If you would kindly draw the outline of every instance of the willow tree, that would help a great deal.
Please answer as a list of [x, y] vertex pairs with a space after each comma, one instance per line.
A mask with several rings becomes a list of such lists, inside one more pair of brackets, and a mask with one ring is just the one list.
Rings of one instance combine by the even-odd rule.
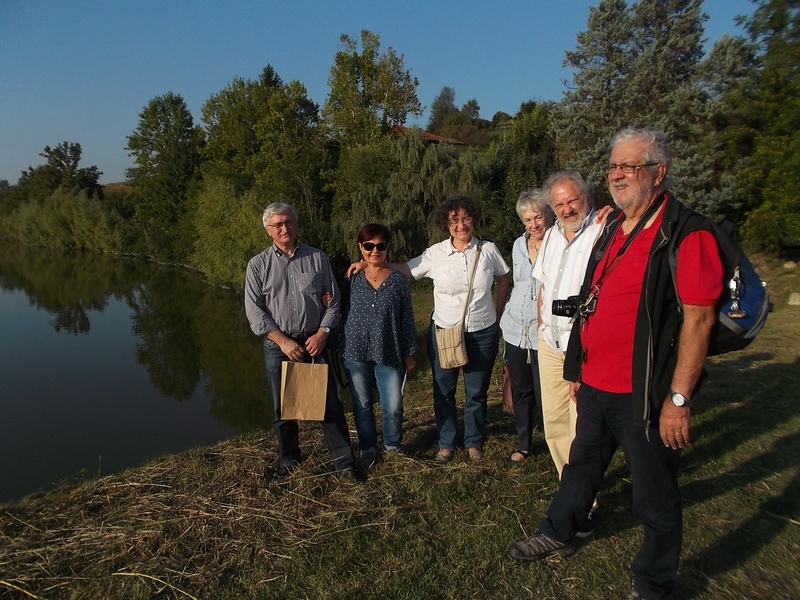
[[633, 28], [630, 10], [625, 0], [602, 0], [596, 7], [590, 7], [586, 31], [580, 32], [577, 37], [577, 48], [573, 51], [567, 51], [564, 65], [574, 69], [572, 83], [554, 115], [554, 129], [560, 141], [559, 148], [562, 158], [568, 165], [583, 169], [597, 180], [603, 175], [597, 163], [605, 157], [610, 132], [618, 129], [628, 120], [630, 100], [626, 93], [633, 54], [632, 50]]
[[382, 138], [369, 145], [347, 149], [343, 152], [338, 172], [334, 214], [335, 227], [345, 245], [345, 249], [352, 258], [356, 256], [355, 236], [362, 224], [372, 221], [384, 223], [393, 233], [391, 260], [405, 260], [422, 252], [430, 243], [441, 240], [441, 235], [430, 218], [435, 207], [448, 196], [458, 192], [470, 193], [482, 202], [487, 196], [488, 169], [478, 154], [471, 151], [462, 152], [452, 146], [428, 143], [417, 132], [411, 131], [397, 138]]

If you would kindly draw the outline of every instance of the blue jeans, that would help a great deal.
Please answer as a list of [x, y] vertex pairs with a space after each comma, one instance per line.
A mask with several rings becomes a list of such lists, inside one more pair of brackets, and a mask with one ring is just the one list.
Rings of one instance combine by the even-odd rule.
[[634, 416], [630, 394], [615, 394], [602, 391], [583, 383], [578, 391], [576, 436], [571, 446], [568, 464], [564, 467], [560, 484], [548, 509], [547, 517], [539, 522], [539, 531], [554, 539], [565, 542], [573, 538], [578, 524], [589, 512], [617, 444], [622, 447], [632, 478], [634, 515], [644, 528], [643, 543], [631, 566], [635, 589], [646, 598], [660, 599], [671, 598], [678, 569], [682, 540], [682, 514], [678, 475], [680, 451], [665, 447], [660, 436], [657, 423], [646, 433], [644, 424]]
[[[302, 459], [299, 447], [298, 421], [282, 420], [280, 406], [281, 363], [288, 360], [278, 345], [265, 338], [264, 349], [264, 360], [267, 379], [273, 401], [274, 414], [273, 425], [278, 441], [279, 465], [291, 467], [299, 463]], [[334, 468], [338, 471], [354, 466], [354, 457], [343, 407], [338, 395], [332, 371], [329, 367], [325, 414], [321, 426]], [[314, 358], [316, 362], [328, 363], [327, 354], [323, 354]], [[306, 355], [303, 362], [311, 362], [311, 357]]]
[[359, 446], [362, 456], [371, 454], [378, 455], [377, 434], [373, 404], [373, 388], [377, 388], [380, 398], [383, 428], [382, 433], [384, 450], [399, 450], [402, 441], [403, 399], [402, 391], [404, 378], [404, 370], [376, 363], [372, 361], [363, 362], [344, 359], [344, 366], [349, 379]]
[[464, 384], [466, 399], [464, 410], [464, 434], [463, 439], [465, 448], [481, 448], [485, 440], [486, 432], [485, 424], [487, 405], [487, 395], [492, 371], [498, 350], [499, 336], [499, 327], [495, 324], [480, 331], [465, 333], [465, 340], [468, 362], [465, 366], [453, 369], [444, 369], [439, 365], [438, 352], [435, 337], [435, 324], [431, 320], [427, 338], [427, 350], [433, 373], [433, 391], [434, 409], [438, 434], [438, 444], [440, 449], [455, 449], [458, 430], [458, 419], [455, 395], [457, 387], [459, 371], [463, 370]]

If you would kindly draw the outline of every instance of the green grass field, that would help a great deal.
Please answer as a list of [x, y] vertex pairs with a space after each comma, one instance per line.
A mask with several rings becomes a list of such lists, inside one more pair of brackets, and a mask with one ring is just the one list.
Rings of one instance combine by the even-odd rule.
[[[541, 498], [557, 486], [556, 474], [540, 434], [535, 441], [536, 454], [520, 465], [507, 461], [516, 444], [511, 418], [501, 412], [499, 361], [490, 397], [487, 461], [473, 464], [462, 449], [448, 466], [432, 462], [436, 438], [424, 350], [417, 356], [421, 371], [407, 386], [405, 441], [407, 456], [391, 456], [373, 468], [365, 485], [344, 484], [332, 476], [317, 425], [303, 424], [301, 438], [307, 461], [286, 480], [274, 480], [271, 469], [276, 458], [274, 434], [265, 432], [159, 460], [134, 470], [0, 506], [0, 598], [479, 598], [596, 599], [624, 598], [630, 589], [629, 565], [640, 543], [642, 533], [631, 513], [630, 476], [619, 453], [610, 468], [600, 500], [598, 531], [573, 556], [520, 565], [503, 556], [508, 543], [529, 536], [548, 504]], [[691, 443], [683, 456], [684, 545], [678, 584], [678, 598], [800, 598], [800, 307], [786, 305], [789, 292], [800, 291], [800, 269], [785, 269], [782, 261], [760, 258], [758, 268], [768, 281], [776, 307], [759, 339], [745, 350], [707, 362], [711, 377], [695, 404]], [[416, 301], [420, 335], [429, 314], [430, 298], [420, 293]]]

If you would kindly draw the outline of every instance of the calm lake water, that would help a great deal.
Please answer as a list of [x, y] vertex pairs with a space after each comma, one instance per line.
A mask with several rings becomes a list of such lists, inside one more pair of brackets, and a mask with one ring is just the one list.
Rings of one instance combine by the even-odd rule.
[[239, 293], [212, 287], [186, 271], [156, 266], [145, 261], [85, 253], [66, 253], [0, 243], [0, 503], [15, 500], [36, 491], [50, 489], [62, 481], [88, 476], [107, 475], [167, 454], [221, 441], [248, 430], [271, 427], [272, 409], [263, 372], [261, 340], [250, 333]]

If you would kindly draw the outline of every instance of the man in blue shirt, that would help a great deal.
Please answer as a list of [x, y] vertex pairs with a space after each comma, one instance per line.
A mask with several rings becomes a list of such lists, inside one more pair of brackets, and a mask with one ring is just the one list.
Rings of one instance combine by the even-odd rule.
[[[281, 369], [283, 361], [304, 362], [327, 362], [325, 347], [330, 330], [340, 322], [340, 294], [327, 256], [319, 250], [297, 242], [297, 214], [287, 203], [275, 202], [265, 208], [262, 219], [266, 231], [273, 241], [273, 245], [251, 259], [247, 267], [244, 295], [246, 312], [252, 331], [257, 335], [264, 335], [264, 359], [267, 378], [273, 400], [274, 414], [273, 426], [277, 435], [279, 456], [278, 475], [285, 476], [301, 462], [297, 421], [282, 420], [280, 404]], [[354, 458], [343, 408], [330, 372], [325, 414], [321, 425], [333, 464], [340, 477], [353, 482], [360, 480], [354, 466]], [[323, 295], [331, 295], [327, 305], [323, 303]]]

